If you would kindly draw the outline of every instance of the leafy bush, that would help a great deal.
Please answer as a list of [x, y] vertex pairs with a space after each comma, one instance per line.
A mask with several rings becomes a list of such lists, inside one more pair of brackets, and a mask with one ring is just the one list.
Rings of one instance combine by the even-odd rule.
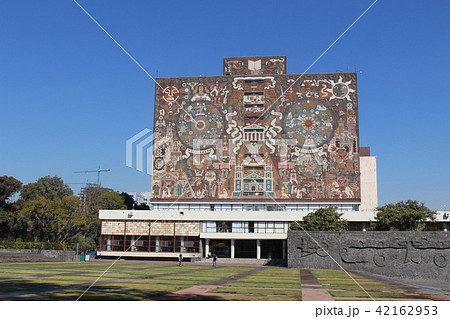
[[67, 249], [65, 245], [60, 243], [51, 243], [45, 242], [43, 243], [39, 242], [35, 242], [7, 241], [0, 241], [0, 249], [39, 249], [42, 243], [43, 245], [43, 249], [48, 250], [65, 250]]

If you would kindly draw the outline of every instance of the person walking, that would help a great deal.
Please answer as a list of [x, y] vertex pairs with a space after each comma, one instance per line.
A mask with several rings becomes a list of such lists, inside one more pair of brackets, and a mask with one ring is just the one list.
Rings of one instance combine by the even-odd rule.
[[179, 266], [182, 266], [182, 262], [183, 258], [182, 254], [180, 253], [178, 258], [179, 264]]
[[213, 261], [213, 267], [217, 267], [217, 255], [214, 253], [212, 257]]

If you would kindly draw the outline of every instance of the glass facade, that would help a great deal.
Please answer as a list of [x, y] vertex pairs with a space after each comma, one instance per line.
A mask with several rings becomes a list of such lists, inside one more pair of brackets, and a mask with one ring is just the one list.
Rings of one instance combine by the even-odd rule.
[[208, 221], [204, 223], [204, 231], [211, 233], [222, 233], [226, 232], [239, 233], [287, 233], [287, 222], [261, 221], [250, 222], [244, 221]]
[[143, 236], [135, 235], [101, 235], [101, 250], [106, 251], [120, 251], [143, 252], [183, 252], [198, 253], [200, 245], [199, 246], [200, 238], [197, 236], [155, 236], [141, 235]]
[[316, 203], [290, 204], [216, 204], [171, 204], [153, 203], [153, 210], [160, 210], [203, 211], [287, 211], [310, 211], [312, 212], [320, 208], [328, 207], [332, 206], [337, 208], [337, 211], [359, 211], [359, 204], [326, 203], [328, 204]]

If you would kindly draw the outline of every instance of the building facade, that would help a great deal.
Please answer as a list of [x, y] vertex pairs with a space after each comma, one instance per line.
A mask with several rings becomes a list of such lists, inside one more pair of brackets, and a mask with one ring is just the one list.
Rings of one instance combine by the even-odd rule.
[[[162, 78], [156, 80], [152, 179], [151, 192], [152, 211], [101, 211], [102, 229], [102, 240], [99, 254], [104, 256], [121, 254], [144, 257], [174, 257], [181, 253], [188, 257], [203, 257], [215, 252], [219, 257], [236, 258], [286, 258], [286, 242], [289, 223], [321, 207], [336, 206], [338, 210], [359, 218], [365, 216], [367, 223], [377, 204], [376, 181], [376, 160], [366, 148], [360, 151], [356, 73], [288, 74], [286, 56], [236, 57], [223, 59], [223, 76]], [[364, 215], [363, 210], [371, 213]]]

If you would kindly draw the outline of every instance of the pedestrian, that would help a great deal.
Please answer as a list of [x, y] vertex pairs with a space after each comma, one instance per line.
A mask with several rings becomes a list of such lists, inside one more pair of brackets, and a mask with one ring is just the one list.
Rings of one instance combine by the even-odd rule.
[[178, 258], [179, 264], [179, 266], [182, 266], [182, 262], [183, 258], [182, 254], [180, 253]]
[[213, 267], [217, 267], [217, 255], [214, 253], [212, 257], [213, 259]]
[[44, 247], [43, 243], [42, 242], [38, 250], [38, 252], [40, 255]]

